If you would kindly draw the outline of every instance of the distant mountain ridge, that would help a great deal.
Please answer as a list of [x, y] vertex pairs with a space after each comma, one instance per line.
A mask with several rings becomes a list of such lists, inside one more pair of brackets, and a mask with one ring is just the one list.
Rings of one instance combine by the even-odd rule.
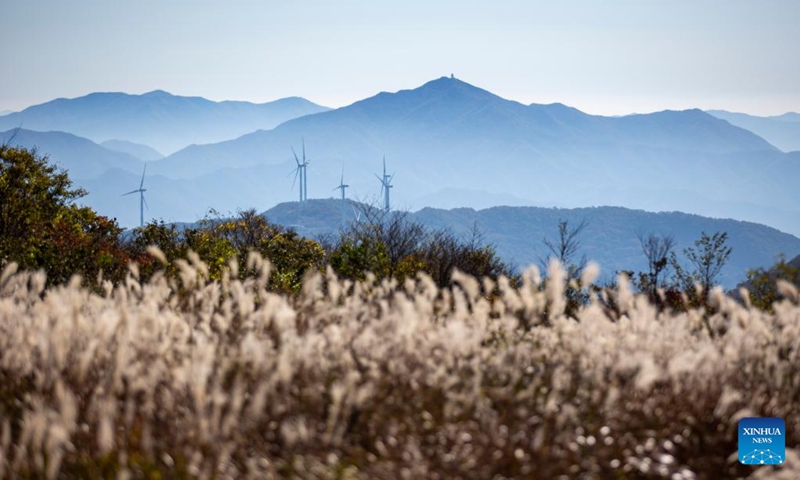
[[721, 110], [710, 110], [706, 113], [727, 121], [734, 125], [747, 129], [764, 138], [783, 151], [800, 151], [800, 113], [790, 112], [776, 116], [763, 117]]
[[[502, 204], [574, 207], [590, 205], [613, 205], [657, 211], [678, 211], [764, 223], [800, 235], [800, 198], [795, 179], [800, 177], [800, 153], [784, 153], [754, 133], [698, 110], [672, 111], [622, 117], [593, 116], [562, 104], [524, 104], [503, 98], [455, 78], [442, 77], [413, 89], [382, 93], [341, 108], [293, 118], [270, 130], [260, 130], [217, 143], [191, 146], [148, 164], [150, 217], [184, 222], [198, 219], [211, 207], [223, 213], [250, 207], [261, 209], [297, 197], [291, 176], [296, 166], [291, 147], [299, 153], [304, 142], [310, 164], [308, 182], [310, 198], [329, 198], [344, 171], [348, 197], [369, 202], [380, 196], [380, 185], [373, 175], [381, 171], [384, 154], [390, 174], [395, 173], [391, 195], [393, 207], [414, 210], [426, 207], [485, 207]], [[84, 201], [129, 227], [137, 224], [138, 208], [118, 195], [138, 185], [136, 170], [119, 163], [98, 175], [94, 170], [72, 176], [91, 193]], [[195, 99], [156, 92], [140, 96], [119, 96], [116, 100], [144, 105], [192, 105], [178, 111], [198, 113]], [[94, 102], [108, 106], [103, 93], [63, 102], [66, 118], [80, 118], [89, 123]], [[110, 114], [128, 110], [104, 108], [95, 123], [123, 124]], [[148, 107], [136, 123], [160, 125], [163, 119]], [[177, 115], [167, 115], [166, 125], [193, 128], [192, 120], [176, 122]], [[236, 102], [210, 102], [212, 110], [238, 108]], [[162, 132], [173, 138], [181, 137], [165, 127]], [[225, 117], [214, 117], [220, 131]], [[147, 145], [161, 151], [154, 143], [138, 142]], [[131, 140], [119, 134], [109, 138]]]
[[140, 95], [112, 92], [95, 93], [72, 99], [61, 98], [0, 117], [0, 131], [20, 127], [30, 130], [43, 131], [66, 131], [99, 142], [115, 139], [124, 140], [147, 145], [163, 153], [170, 153], [192, 144], [217, 142], [241, 136], [259, 129], [270, 129], [287, 120], [329, 109], [299, 97], [291, 97], [260, 104], [237, 101], [214, 102], [200, 97], [182, 97], [158, 90]]
[[291, 120], [270, 131], [260, 131], [213, 145], [196, 145], [170, 155], [155, 168], [172, 177], [199, 175], [224, 167], [246, 167], [262, 163], [278, 163], [287, 159], [288, 145], [295, 144], [304, 136], [308, 145], [327, 157], [344, 157], [360, 155], [399, 157], [410, 151], [411, 156], [442, 154], [467, 158], [487, 153], [475, 150], [490, 143], [499, 149], [491, 151], [494, 157], [502, 159], [508, 148], [523, 148], [531, 158], [553, 155], [557, 158], [594, 149], [602, 156], [609, 145], [619, 153], [641, 146], [657, 149], [689, 150], [711, 154], [720, 154], [747, 151], [776, 151], [775, 147], [756, 135], [723, 122], [699, 110], [671, 111], [623, 117], [592, 116], [561, 104], [543, 105], [536, 104], [526, 105], [499, 97], [487, 91], [458, 80], [444, 77], [415, 89], [389, 93], [383, 92], [345, 107], [312, 116]]
[[87, 139], [63, 132], [38, 132], [22, 129], [15, 129], [0, 133], [0, 144], [8, 144], [12, 146], [20, 146], [30, 149], [36, 148], [39, 155], [47, 155], [51, 162], [68, 171], [71, 180], [96, 178], [111, 169], [118, 169], [129, 172], [141, 172], [144, 164], [138, 159], [129, 154], [109, 149], [95, 143]]
[[[600, 207], [569, 209], [529, 207], [493, 207], [480, 210], [461, 208], [447, 210], [427, 208], [409, 214], [409, 219], [436, 229], [449, 229], [458, 234], [467, 235], [474, 225], [484, 233], [486, 241], [495, 245], [502, 258], [521, 268], [537, 263], [547, 254], [542, 238], [556, 239], [558, 222], [563, 219], [573, 226], [585, 220], [588, 225], [579, 238], [582, 245], [579, 253], [599, 263], [604, 278], [611, 279], [618, 270], [642, 271], [647, 268], [638, 240], [638, 235], [653, 233], [674, 236], [677, 243], [676, 253], [680, 259], [683, 249], [692, 245], [702, 232], [728, 232], [728, 244], [734, 250], [719, 280], [729, 289], [741, 281], [749, 268], [772, 265], [781, 253], [791, 258], [800, 253], [800, 239], [764, 225], [727, 219], [716, 219], [676, 212], [657, 213], [616, 207]], [[299, 233], [312, 237], [336, 232], [341, 222], [341, 204], [339, 200], [312, 200], [305, 204], [294, 202], [282, 203], [264, 212], [268, 220], [297, 229]]]
[[[619, 117], [594, 116], [560, 104], [523, 104], [503, 98], [459, 80], [444, 77], [410, 90], [379, 94], [338, 109], [287, 121], [271, 131], [258, 131], [230, 141], [189, 147], [152, 164], [153, 173], [189, 180], [223, 169], [243, 172], [274, 166], [287, 173], [263, 178], [261, 190], [250, 195], [269, 204], [292, 198], [290, 181], [285, 178], [294, 168], [290, 147], [299, 148], [303, 138], [315, 172], [309, 176], [309, 194], [313, 197], [328, 197], [343, 169], [353, 198], [368, 199], [379, 194], [379, 185], [373, 175], [381, 169], [381, 160], [385, 154], [390, 171], [397, 173], [392, 195], [398, 206], [412, 209], [449, 204], [420, 202], [438, 198], [447, 189], [483, 191], [488, 198], [501, 192], [529, 204], [570, 206], [615, 205], [652, 210], [673, 210], [765, 222], [787, 231], [800, 232], [800, 196], [792, 179], [800, 175], [800, 164], [759, 136], [696, 109]], [[235, 181], [226, 188], [237, 188], [245, 196], [244, 183]], [[485, 200], [463, 206], [486, 206]]]
[[153, 161], [163, 159], [164, 155], [149, 146], [123, 140], [113, 139], [101, 143], [102, 146], [111, 150], [117, 151], [129, 154], [142, 161]]

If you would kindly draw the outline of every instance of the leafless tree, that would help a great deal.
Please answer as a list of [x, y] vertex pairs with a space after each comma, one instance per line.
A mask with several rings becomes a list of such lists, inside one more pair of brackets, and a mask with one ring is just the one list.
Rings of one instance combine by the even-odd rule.
[[560, 220], [558, 227], [558, 236], [555, 241], [545, 237], [542, 241], [549, 252], [548, 256], [542, 260], [542, 266], [546, 269], [548, 263], [551, 258], [557, 259], [567, 270], [570, 279], [575, 279], [579, 278], [581, 273], [586, 265], [587, 261], [586, 257], [581, 255], [580, 259], [576, 259], [581, 247], [580, 236], [588, 225], [585, 219], [572, 229], [567, 220]]
[[648, 272], [647, 283], [645, 290], [653, 296], [661, 285], [660, 281], [661, 275], [666, 273], [666, 271], [669, 267], [669, 256], [676, 243], [673, 236], [669, 235], [660, 235], [651, 233], [647, 235], [639, 234], [638, 239], [643, 253], [647, 259], [648, 263]]

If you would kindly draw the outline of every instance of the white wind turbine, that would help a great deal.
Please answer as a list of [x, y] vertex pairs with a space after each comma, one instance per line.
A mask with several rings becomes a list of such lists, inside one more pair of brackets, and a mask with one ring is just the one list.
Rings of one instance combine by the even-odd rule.
[[390, 184], [395, 174], [387, 175], [386, 171], [386, 167], [385, 156], [383, 158], [383, 175], [384, 176], [380, 177], [375, 173], [376, 178], [378, 178], [382, 185], [381, 192], [384, 197], [384, 209], [387, 214], [390, 210], [390, 190], [388, 190], [394, 186]]
[[296, 169], [294, 170], [295, 176], [292, 186], [293, 188], [299, 174], [300, 180], [300, 202], [305, 202], [307, 199], [307, 167], [310, 162], [306, 159], [304, 141], [303, 139], [302, 150], [302, 162], [301, 162], [292, 146], [292, 152], [296, 161], [297, 165]]
[[342, 210], [342, 223], [344, 224], [346, 221], [346, 196], [345, 191], [350, 185], [344, 184], [343, 177], [343, 169], [340, 180], [340, 184], [332, 190], [337, 190], [337, 189], [341, 190]]
[[121, 195], [124, 196], [130, 195], [138, 192], [140, 195], [140, 226], [143, 227], [144, 225], [144, 218], [143, 214], [146, 203], [144, 196], [144, 192], [148, 190], [143, 188], [143, 184], [146, 170], [146, 164], [145, 164], [139, 188], [126, 193]]

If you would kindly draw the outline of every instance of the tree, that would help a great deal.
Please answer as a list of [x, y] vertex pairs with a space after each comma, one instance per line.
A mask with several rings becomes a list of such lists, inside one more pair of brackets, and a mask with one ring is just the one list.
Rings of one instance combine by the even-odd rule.
[[669, 267], [669, 256], [675, 245], [675, 239], [670, 235], [657, 235], [652, 233], [646, 236], [640, 234], [638, 237], [642, 251], [648, 262], [648, 270], [645, 280], [641, 286], [643, 291], [647, 293], [653, 300], [657, 299], [656, 291], [662, 286], [661, 275], [666, 273], [666, 271]]
[[362, 209], [363, 221], [352, 223], [340, 233], [338, 241], [329, 255], [330, 264], [339, 274], [347, 278], [364, 279], [367, 272], [371, 272], [379, 278], [391, 277], [400, 280], [413, 275], [423, 267], [419, 254], [428, 234], [427, 230], [421, 224], [409, 220], [407, 212], [386, 211], [364, 205]]
[[768, 311], [772, 311], [774, 302], [778, 301], [781, 297], [777, 284], [778, 280], [783, 280], [788, 282], [796, 287], [800, 287], [800, 254], [788, 263], [782, 255], [777, 263], [768, 269], [760, 268], [749, 270], [747, 274], [747, 280], [744, 284], [740, 285], [748, 290], [751, 303], [758, 308]]
[[202, 245], [211, 246], [216, 253], [208, 258], [199, 250], [200, 257], [209, 262], [213, 262], [215, 258], [224, 259], [224, 263], [234, 256], [238, 257], [240, 274], [245, 274], [245, 263], [250, 251], [256, 251], [272, 263], [273, 269], [270, 279], [271, 288], [285, 292], [298, 292], [306, 273], [313, 270], [322, 270], [324, 263], [325, 253], [321, 246], [313, 240], [302, 237], [294, 230], [270, 223], [253, 209], [238, 212], [233, 219], [207, 219], [203, 221], [200, 230], [186, 232], [192, 237], [187, 237], [193, 249], [197, 249], [190, 241], [203, 239]]
[[488, 277], [494, 279], [502, 276], [513, 277], [512, 268], [498, 256], [493, 246], [486, 243], [481, 232], [474, 226], [467, 237], [461, 239], [450, 230], [437, 230], [426, 234], [426, 241], [419, 254], [423, 265], [422, 269], [431, 276], [440, 287], [445, 287], [451, 283], [452, 274], [455, 268], [476, 278]]
[[39, 157], [35, 151], [9, 147], [5, 144], [0, 146], [0, 254], [2, 258], [18, 262], [22, 268], [36, 268], [40, 266], [38, 256], [42, 241], [58, 214], [72, 201], [87, 194], [81, 189], [73, 188], [66, 172], [50, 164], [47, 157]]
[[586, 256], [582, 256], [575, 264], [576, 258], [581, 246], [579, 237], [588, 225], [587, 221], [583, 220], [576, 226], [571, 229], [567, 220], [560, 220], [558, 226], [558, 237], [556, 242], [544, 236], [542, 241], [545, 246], [550, 252], [546, 259], [543, 260], [543, 267], [547, 267], [550, 259], [556, 258], [567, 271], [569, 279], [577, 279], [585, 267], [587, 262]]
[[690, 293], [694, 284], [698, 284], [701, 288], [702, 295], [700, 299], [703, 303], [707, 300], [710, 290], [715, 284], [720, 272], [729, 258], [732, 251], [731, 247], [726, 246], [727, 232], [717, 232], [710, 236], [706, 232], [702, 232], [701, 237], [694, 242], [694, 247], [689, 247], [683, 250], [684, 255], [694, 268], [693, 272], [688, 272], [679, 264], [673, 251], [670, 257], [670, 263], [675, 271], [675, 276], [680, 287]]
[[47, 271], [49, 283], [61, 283], [77, 272], [92, 281], [101, 270], [114, 279], [122, 278], [127, 258], [119, 239], [120, 229], [114, 220], [98, 215], [91, 208], [74, 206], [74, 201], [87, 193], [83, 189], [74, 188], [66, 172], [51, 164], [47, 156], [39, 156], [36, 151], [10, 147], [7, 143], [0, 146], [0, 262], [17, 262], [21, 268], [41, 268]]
[[577, 257], [581, 247], [580, 236], [588, 225], [584, 219], [572, 229], [567, 220], [560, 220], [558, 226], [558, 238], [554, 241], [546, 237], [542, 241], [549, 253], [546, 259], [542, 259], [543, 269], [547, 268], [551, 259], [556, 259], [566, 271], [567, 277], [567, 284], [565, 292], [567, 302], [565, 310], [566, 314], [570, 315], [589, 300], [588, 293], [584, 292], [580, 283], [580, 278], [587, 263], [586, 256]]

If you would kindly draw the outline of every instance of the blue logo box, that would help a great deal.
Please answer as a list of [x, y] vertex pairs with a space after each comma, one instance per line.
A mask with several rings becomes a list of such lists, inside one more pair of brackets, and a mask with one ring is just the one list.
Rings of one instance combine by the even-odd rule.
[[750, 465], [772, 465], [784, 463], [786, 456], [786, 431], [784, 419], [779, 418], [742, 418], [738, 424], [738, 458], [740, 463]]

